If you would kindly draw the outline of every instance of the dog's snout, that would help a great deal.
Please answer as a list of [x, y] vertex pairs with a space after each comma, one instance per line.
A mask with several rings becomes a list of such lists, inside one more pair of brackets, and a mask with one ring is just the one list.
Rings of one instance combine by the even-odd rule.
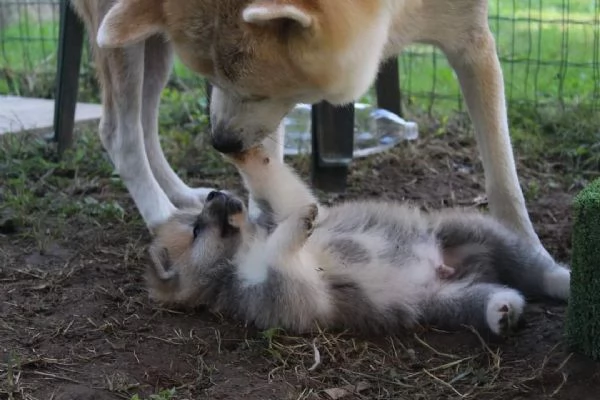
[[222, 153], [226, 154], [237, 153], [242, 151], [244, 145], [242, 140], [239, 136], [228, 129], [224, 125], [220, 124], [213, 130], [212, 139], [212, 145], [214, 149]]

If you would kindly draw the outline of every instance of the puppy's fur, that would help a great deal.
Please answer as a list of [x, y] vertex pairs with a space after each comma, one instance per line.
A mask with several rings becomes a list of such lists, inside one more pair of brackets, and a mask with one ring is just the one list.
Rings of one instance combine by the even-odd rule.
[[104, 116], [100, 128], [101, 138], [148, 227], [162, 223], [179, 207], [198, 205], [210, 190], [189, 188], [176, 176], [163, 156], [157, 136], [157, 111], [160, 95], [170, 69], [173, 49], [190, 68], [210, 79], [214, 85], [211, 107], [212, 134], [215, 147], [223, 152], [247, 149], [270, 135], [271, 156], [282, 158], [281, 119], [297, 102], [313, 103], [324, 100], [338, 105], [359, 98], [373, 82], [381, 62], [397, 55], [412, 42], [433, 44], [444, 52], [457, 75], [472, 119], [485, 173], [487, 194], [492, 214], [544, 251], [530, 221], [518, 179], [509, 136], [502, 75], [494, 41], [487, 22], [488, 0], [97, 0], [71, 0], [88, 27], [103, 91]]
[[243, 203], [235, 197], [219, 192], [210, 193], [203, 210], [180, 212], [159, 228], [151, 252], [154, 262], [149, 268], [147, 277], [151, 297], [161, 302], [190, 305], [206, 304], [216, 311], [228, 314], [262, 328], [281, 327], [293, 332], [305, 332], [315, 327], [346, 328], [367, 333], [394, 333], [423, 322], [450, 329], [466, 324], [497, 334], [507, 333], [517, 322], [525, 303], [524, 296], [568, 299], [570, 272], [490, 217], [474, 212], [455, 210], [425, 213], [414, 207], [397, 203], [369, 201], [350, 202], [329, 208], [319, 205], [315, 197], [290, 168], [258, 147], [234, 159], [253, 198], [263, 207], [265, 224], [249, 220]]

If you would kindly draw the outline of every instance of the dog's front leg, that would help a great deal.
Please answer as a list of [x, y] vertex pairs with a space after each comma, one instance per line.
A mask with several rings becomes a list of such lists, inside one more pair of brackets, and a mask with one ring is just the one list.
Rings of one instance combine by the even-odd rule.
[[99, 129], [100, 138], [125, 186], [132, 197], [147, 227], [151, 229], [167, 220], [176, 209], [153, 175], [146, 155], [141, 118], [144, 57], [144, 44], [140, 43], [123, 49], [97, 50], [98, 70], [103, 83], [102, 92], [103, 114]]
[[[283, 122], [279, 125], [277, 130], [265, 138], [263, 142], [263, 147], [266, 154], [272, 159], [282, 163], [284, 162], [284, 151], [285, 129], [284, 123]], [[262, 209], [265, 205], [258, 204], [254, 197], [250, 195], [248, 207], [248, 212], [251, 218], [256, 218], [267, 210]]]
[[228, 157], [238, 169], [251, 196], [263, 212], [271, 213], [275, 223], [280, 222], [300, 209], [311, 204], [318, 204], [316, 197], [293, 170], [278, 157], [273, 158], [265, 147], [261, 145], [238, 155]]
[[144, 140], [146, 152], [151, 169], [157, 181], [174, 205], [181, 208], [200, 206], [213, 188], [192, 188], [185, 184], [173, 170], [163, 153], [159, 139], [158, 114], [161, 94], [167, 82], [172, 65], [173, 51], [170, 43], [160, 36], [155, 36], [146, 40], [145, 45], [144, 59], [142, 117], [142, 123], [144, 134]]
[[491, 212], [494, 216], [519, 232], [534, 245], [543, 248], [534, 230], [527, 211], [523, 194], [518, 179], [509, 133], [502, 72], [496, 49], [494, 38], [489, 30], [487, 28], [472, 34], [467, 44], [453, 50], [445, 49], [447, 56], [457, 75], [472, 120], [485, 174], [486, 191]]

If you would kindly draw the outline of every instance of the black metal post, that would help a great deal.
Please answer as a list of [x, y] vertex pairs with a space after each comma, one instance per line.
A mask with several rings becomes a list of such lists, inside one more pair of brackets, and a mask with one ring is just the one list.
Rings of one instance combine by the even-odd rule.
[[399, 65], [397, 57], [389, 60], [384, 64], [382, 66], [376, 82], [376, 90], [378, 107], [387, 110], [396, 114], [402, 116], [401, 94], [399, 72]]
[[315, 187], [322, 190], [332, 192], [340, 192], [346, 190], [348, 172], [353, 156], [354, 134], [354, 104], [344, 107], [335, 107], [328, 103], [322, 102], [312, 106], [312, 182]]
[[60, 31], [57, 70], [57, 86], [55, 99], [54, 122], [54, 139], [58, 144], [59, 155], [72, 145], [79, 80], [79, 74], [82, 55], [84, 31], [83, 24], [70, 5], [68, 0], [61, 0], [60, 5]]

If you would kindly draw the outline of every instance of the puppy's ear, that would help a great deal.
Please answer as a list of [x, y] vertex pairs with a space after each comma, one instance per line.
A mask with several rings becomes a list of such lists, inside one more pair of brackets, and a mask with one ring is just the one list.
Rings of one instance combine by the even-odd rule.
[[243, 11], [242, 16], [245, 22], [251, 24], [262, 25], [271, 22], [282, 21], [287, 20], [296, 22], [301, 26], [305, 28], [310, 28], [314, 23], [314, 17], [306, 10], [299, 5], [289, 1], [285, 2], [278, 0], [273, 1], [257, 0], [248, 5]]
[[105, 16], [98, 30], [96, 40], [99, 47], [104, 48], [113, 48], [122, 47], [134, 44], [162, 31], [164, 18], [163, 9], [163, 0], [118, 0]]

